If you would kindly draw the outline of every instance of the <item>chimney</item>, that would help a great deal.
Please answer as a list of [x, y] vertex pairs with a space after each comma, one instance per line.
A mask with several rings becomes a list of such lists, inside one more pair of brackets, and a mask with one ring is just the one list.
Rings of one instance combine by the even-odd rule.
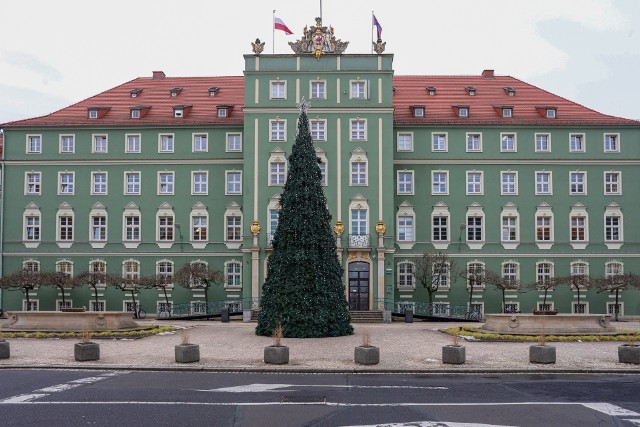
[[153, 71], [152, 75], [152, 79], [155, 80], [161, 80], [165, 78], [166, 76], [164, 72], [162, 71]]
[[482, 77], [486, 79], [489, 79], [494, 78], [494, 70], [491, 70], [487, 69], [482, 72]]

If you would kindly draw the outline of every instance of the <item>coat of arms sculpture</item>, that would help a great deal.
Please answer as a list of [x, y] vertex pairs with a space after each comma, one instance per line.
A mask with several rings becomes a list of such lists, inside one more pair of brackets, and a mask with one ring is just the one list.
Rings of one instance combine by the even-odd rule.
[[288, 42], [295, 54], [314, 54], [319, 61], [320, 56], [325, 53], [342, 54], [347, 47], [349, 42], [344, 42], [335, 38], [332, 25], [328, 27], [322, 26], [322, 18], [316, 18], [316, 25], [308, 29], [306, 26], [303, 31], [304, 37], [294, 42]]

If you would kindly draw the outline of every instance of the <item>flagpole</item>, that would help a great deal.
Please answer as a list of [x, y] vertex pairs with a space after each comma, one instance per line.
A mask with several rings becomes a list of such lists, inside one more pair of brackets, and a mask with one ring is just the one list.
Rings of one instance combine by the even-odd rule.
[[321, 21], [323, 16], [322, 11], [322, 0], [320, 0], [320, 15]]
[[372, 11], [371, 22], [370, 33], [371, 31], [371, 54], [373, 54], [373, 43], [374, 43], [372, 30], [373, 30], [374, 15], [374, 11]]
[[275, 11], [277, 10], [273, 10], [272, 21], [272, 54], [275, 54]]

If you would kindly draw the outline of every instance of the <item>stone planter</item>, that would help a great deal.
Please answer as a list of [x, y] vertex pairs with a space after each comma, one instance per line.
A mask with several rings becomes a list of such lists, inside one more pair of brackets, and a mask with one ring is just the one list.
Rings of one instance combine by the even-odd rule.
[[530, 363], [549, 364], [556, 363], [556, 349], [554, 346], [540, 345], [532, 345], [529, 349], [529, 359]]
[[0, 359], [6, 359], [10, 358], [10, 346], [9, 342], [4, 340], [0, 340]]
[[640, 345], [626, 344], [618, 346], [618, 352], [619, 362], [621, 363], [640, 364]]
[[198, 362], [200, 359], [199, 345], [195, 344], [181, 344], [175, 346], [175, 361], [179, 363], [189, 363]]
[[289, 348], [286, 346], [268, 346], [264, 348], [264, 362], [268, 364], [276, 364], [278, 365], [283, 364], [287, 364], [289, 361]]
[[464, 364], [466, 360], [466, 351], [464, 346], [460, 345], [447, 345], [442, 347], [442, 359], [443, 363], [448, 364]]
[[374, 365], [379, 363], [380, 357], [379, 348], [374, 346], [365, 347], [363, 346], [356, 346], [354, 353], [354, 361], [359, 364], [368, 365]]
[[92, 342], [86, 343], [76, 343], [74, 346], [74, 355], [76, 361], [94, 361], [100, 359], [100, 349], [99, 344]]

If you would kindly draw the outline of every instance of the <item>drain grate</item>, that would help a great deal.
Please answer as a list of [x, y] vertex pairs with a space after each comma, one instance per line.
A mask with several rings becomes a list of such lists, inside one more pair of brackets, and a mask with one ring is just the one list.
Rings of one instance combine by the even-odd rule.
[[326, 396], [315, 396], [311, 395], [303, 396], [293, 396], [283, 396], [281, 402], [282, 403], [307, 403], [326, 404]]

